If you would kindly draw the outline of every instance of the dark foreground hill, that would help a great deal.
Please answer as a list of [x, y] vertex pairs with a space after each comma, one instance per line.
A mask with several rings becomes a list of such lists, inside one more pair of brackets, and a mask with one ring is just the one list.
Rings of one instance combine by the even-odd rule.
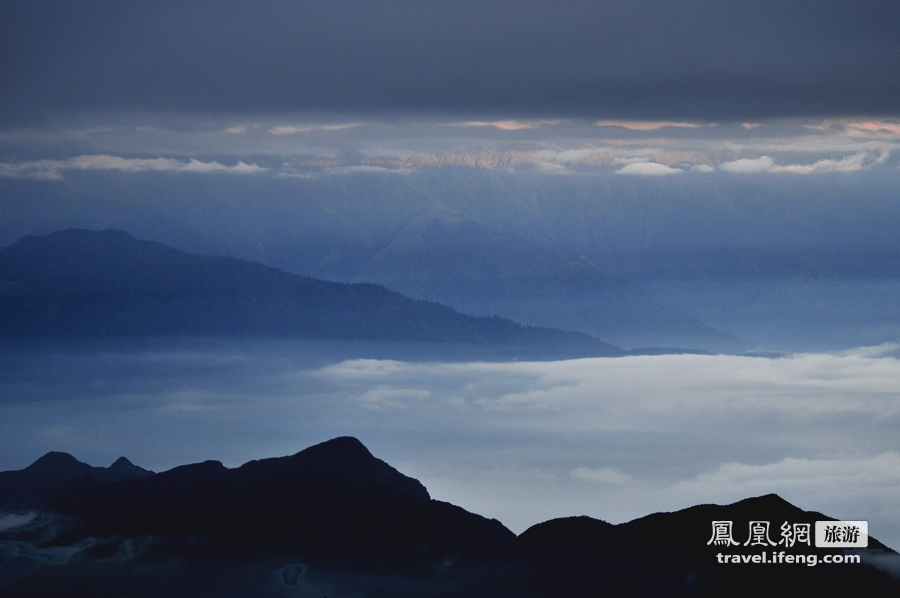
[[254, 335], [320, 339], [428, 342], [486, 347], [510, 347], [555, 357], [622, 355], [623, 351], [586, 334], [522, 326], [500, 317], [470, 317], [441, 304], [411, 299], [378, 285], [335, 283], [292, 274], [234, 258], [202, 256], [186, 253], [155, 242], [136, 240], [124, 231], [108, 230], [100, 232], [69, 229], [41, 237], [29, 236], [0, 251], [0, 337], [80, 337]]
[[[783, 524], [801, 525], [829, 519], [818, 513], [804, 511], [771, 494], [725, 506], [703, 505], [673, 513], [660, 513], [617, 526], [586, 517], [559, 519], [536, 525], [517, 537], [501, 524], [431, 498], [423, 485], [376, 458], [355, 438], [337, 438], [288, 457], [252, 461], [233, 470], [213, 461], [130, 479], [101, 479], [91, 473], [67, 484], [48, 499], [28, 506], [42, 511], [32, 522], [0, 533], [0, 596], [289, 596], [456, 597], [785, 595], [796, 590], [806, 595], [841, 595], [896, 596], [900, 581], [888, 571], [900, 557], [871, 537], [867, 549], [817, 549], [814, 544], [744, 546], [750, 521], [769, 521], [768, 539], [779, 542]], [[731, 521], [737, 546], [711, 545], [713, 521]], [[794, 563], [752, 563], [753, 554], [793, 556]], [[67, 465], [60, 459], [44, 459], [46, 476]], [[719, 554], [748, 558], [747, 563], [722, 563]]]

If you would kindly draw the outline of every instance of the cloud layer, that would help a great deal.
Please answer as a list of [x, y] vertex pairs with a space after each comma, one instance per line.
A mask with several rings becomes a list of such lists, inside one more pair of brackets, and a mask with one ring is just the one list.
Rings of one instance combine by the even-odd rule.
[[216, 161], [206, 162], [195, 159], [185, 161], [169, 158], [126, 158], [108, 155], [82, 155], [62, 160], [41, 160], [10, 163], [0, 163], [0, 177], [25, 178], [44, 180], [61, 180], [65, 170], [104, 170], [134, 173], [139, 172], [170, 172], [193, 173], [257, 174], [269, 170], [254, 164], [249, 164], [239, 161], [234, 165], [225, 165]]
[[[0, 132], [0, 177], [60, 180], [68, 170], [258, 174], [288, 177], [306, 177], [322, 175], [409, 174], [417, 170], [456, 167], [558, 175], [601, 173], [654, 177], [684, 174], [688, 177], [718, 172], [739, 175], [812, 175], [871, 171], [900, 168], [900, 122], [896, 119], [768, 120], [748, 129], [742, 124], [632, 121], [596, 122], [584, 120], [504, 121], [469, 122], [407, 119], [394, 121], [322, 122], [290, 118], [251, 122], [244, 119], [227, 119], [208, 126], [187, 123], [169, 128], [150, 125], [151, 119], [105, 126]], [[13, 159], [24, 148], [31, 159]]]

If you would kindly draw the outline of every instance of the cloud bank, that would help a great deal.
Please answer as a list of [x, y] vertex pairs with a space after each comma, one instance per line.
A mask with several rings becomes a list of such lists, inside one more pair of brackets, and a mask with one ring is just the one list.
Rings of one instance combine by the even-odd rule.
[[680, 174], [684, 172], [681, 168], [673, 168], [667, 165], [650, 162], [641, 162], [627, 165], [616, 171], [616, 174], [650, 176], [662, 176]]
[[[137, 172], [185, 172], [255, 174], [307, 178], [313, 175], [408, 174], [420, 169], [459, 167], [543, 174], [611, 174], [653, 177], [721, 173], [742, 175], [763, 174], [820, 174], [894, 170], [900, 166], [900, 125], [894, 120], [845, 119], [793, 121], [771, 120], [750, 129], [736, 122], [719, 124], [657, 121], [608, 121], [601, 127], [589, 120], [473, 121], [410, 119], [387, 121], [322, 121], [273, 118], [252, 123], [230, 119], [202, 126], [192, 122], [171, 127], [140, 125], [140, 119], [127, 125], [66, 128], [0, 133], [0, 177], [60, 180], [66, 170]], [[12, 160], [24, 147], [28, 156], [54, 156], [45, 159]]]
[[254, 164], [248, 164], [241, 161], [234, 165], [225, 165], [216, 161], [206, 162], [195, 159], [184, 161], [171, 158], [125, 158], [108, 155], [83, 155], [63, 160], [42, 160], [11, 163], [0, 163], [0, 176], [14, 178], [26, 178], [42, 180], [63, 180], [63, 172], [67, 170], [112, 170], [131, 173], [144, 172], [218, 173], [225, 174], [258, 174], [269, 170]]
[[825, 159], [819, 160], [812, 164], [800, 165], [802, 164], [778, 165], [770, 156], [763, 156], [754, 159], [746, 158], [720, 164], [719, 169], [726, 172], [744, 174], [775, 173], [810, 174], [832, 172], [855, 172], [863, 170], [873, 165], [882, 164], [890, 157], [889, 151], [883, 151], [880, 155], [876, 156], [868, 152], [861, 152], [839, 159]]

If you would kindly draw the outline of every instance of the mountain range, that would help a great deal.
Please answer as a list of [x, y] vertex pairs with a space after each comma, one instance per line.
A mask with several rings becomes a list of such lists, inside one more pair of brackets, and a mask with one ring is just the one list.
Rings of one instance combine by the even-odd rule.
[[[490, 313], [531, 325], [585, 332], [622, 347], [673, 346], [732, 352], [755, 348], [790, 350], [828, 350], [893, 341], [900, 332], [895, 300], [900, 283], [896, 176], [894, 172], [804, 176], [766, 175], [739, 178], [722, 172], [699, 177], [635, 177], [581, 173], [558, 176], [505, 168], [511, 157], [498, 155], [493, 169], [447, 164], [437, 156], [421, 158], [444, 165], [413, 170], [332, 172], [299, 164], [298, 176], [212, 177], [192, 174], [68, 171], [64, 179], [40, 180], [0, 177], [0, 245], [66, 228], [118, 229], [195, 254], [232, 256], [298, 274], [340, 282], [379, 282], [416, 298], [436, 301], [478, 314]], [[484, 296], [484, 288], [497, 288], [499, 297]], [[440, 284], [450, 272], [458, 285]], [[453, 269], [435, 257], [445, 254]]]
[[[127, 230], [130, 234], [196, 254], [237, 257], [292, 273], [338, 282], [378, 282], [418, 299], [437, 301], [473, 315], [496, 315], [529, 325], [585, 332], [625, 348], [672, 346], [723, 352], [763, 349], [786, 351], [828, 351], [895, 341], [900, 333], [896, 296], [900, 289], [900, 245], [896, 231], [900, 225], [896, 169], [807, 176], [778, 174], [743, 177], [721, 173], [684, 177], [638, 177], [571, 171], [565, 176], [505, 167], [516, 152], [513, 148], [490, 159], [495, 169], [458, 165], [435, 156], [419, 156], [441, 166], [386, 170], [349, 155], [334, 160], [334, 169], [296, 164], [295, 176], [211, 176], [183, 173], [70, 170], [54, 181], [0, 176], [0, 245], [9, 245], [26, 235], [42, 235], [68, 228]], [[450, 269], [434, 257], [443, 253], [449, 238], [458, 241], [445, 256], [454, 263], [454, 285], [440, 284]], [[484, 296], [484, 286], [498, 289], [498, 298]], [[436, 238], [420, 233], [436, 229]]]
[[501, 317], [471, 317], [439, 303], [413, 299], [372, 283], [346, 284], [315, 279], [232, 258], [194, 255], [153, 242], [137, 240], [124, 231], [108, 230], [99, 232], [69, 229], [40, 237], [29, 236], [0, 251], [0, 337], [59, 337], [93, 338], [100, 337], [250, 335], [365, 341], [400, 341], [482, 348], [484, 353], [550, 357], [623, 355], [624, 351], [583, 333], [519, 325]]
[[[849, 592], [881, 596], [896, 595], [900, 581], [890, 570], [900, 556], [871, 537], [866, 548], [847, 550], [797, 546], [719, 546], [713, 543], [712, 521], [734, 522], [734, 540], [743, 540], [750, 520], [772, 522], [767, 538], [777, 543], [781, 524], [805, 524], [830, 518], [800, 509], [772, 494], [724, 506], [702, 505], [671, 513], [659, 513], [618, 525], [583, 516], [557, 519], [536, 525], [517, 536], [498, 522], [432, 498], [423, 485], [375, 457], [355, 438], [341, 437], [310, 447], [292, 456], [251, 461], [232, 470], [213, 460], [153, 473], [119, 460], [112, 468], [81, 467], [85, 475], [70, 478], [77, 460], [52, 452], [22, 471], [0, 473], [0, 497], [20, 496], [33, 486], [54, 491], [14, 505], [39, 513], [29, 522], [0, 532], [0, 591], [5, 596], [89, 595], [94, 596], [446, 596], [595, 596], [599, 593], [636, 596], [757, 595], [772, 591]], [[751, 555], [764, 553], [815, 556], [817, 563], [752, 564], [722, 563], [717, 554]], [[860, 554], [860, 564], [827, 564], [825, 555], [845, 557]]]
[[[293, 273], [340, 282], [377, 282], [415, 298], [436, 301], [475, 315], [497, 315], [529, 325], [584, 332], [630, 348], [661, 346], [732, 350], [743, 346], [736, 338], [698, 319], [680, 305], [636, 282], [622, 269], [610, 270], [609, 250], [624, 234], [610, 229], [621, 223], [621, 212], [606, 209], [608, 189], [587, 187], [565, 188], [525, 188], [499, 174], [447, 167], [412, 176], [364, 175], [341, 177], [212, 180], [203, 177], [105, 173], [101, 178], [82, 172], [61, 182], [0, 179], [0, 210], [9, 217], [0, 223], [0, 243], [12, 243], [25, 235], [42, 235], [65, 228], [118, 229], [186, 251], [208, 255], [225, 255], [253, 261]], [[648, 231], [625, 232], [624, 250], [645, 236]], [[452, 285], [448, 279], [449, 267], [438, 256], [453, 262]], [[484, 288], [496, 288], [499, 296], [485, 295]], [[614, 253], [612, 264], [629, 262]], [[434, 229], [440, 235], [421, 234]]]

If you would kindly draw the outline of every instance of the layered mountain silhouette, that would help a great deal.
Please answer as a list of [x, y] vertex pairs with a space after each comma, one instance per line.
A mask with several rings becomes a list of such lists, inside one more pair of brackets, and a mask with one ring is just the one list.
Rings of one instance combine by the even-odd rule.
[[[94, 596], [480, 596], [690, 596], [782, 594], [791, 591], [894, 596], [900, 587], [900, 580], [888, 571], [900, 556], [871, 537], [863, 550], [818, 549], [813, 546], [718, 546], [710, 543], [712, 521], [733, 521], [736, 540], [744, 541], [748, 521], [771, 521], [769, 537], [777, 542], [781, 523], [800, 524], [829, 519], [820, 513], [803, 511], [772, 494], [724, 506], [702, 505], [672, 513], [659, 513], [617, 526], [585, 516], [557, 519], [534, 526], [517, 537], [500, 523], [430, 497], [423, 485], [373, 456], [356, 438], [342, 437], [319, 444], [291, 456], [253, 461], [232, 470], [211, 461], [123, 479], [109, 478], [110, 468], [91, 468], [44, 500], [34, 495], [27, 507], [41, 512], [32, 522], [0, 532], [0, 593], [5, 596], [89, 595]], [[20, 483], [22, 472], [57, 479], [77, 460], [52, 453], [21, 472], [8, 472], [0, 478], [0, 492]], [[817, 564], [722, 564], [717, 553], [751, 555], [764, 551], [817, 557]], [[844, 557], [859, 554], [860, 564], [826, 564], [825, 555]]]
[[[446, 226], [459, 240], [513, 242], [502, 261], [508, 269], [491, 266], [497, 252], [470, 253], [475, 261], [464, 264], [473, 283], [485, 272], [498, 291], [521, 284], [526, 292], [516, 295], [497, 314], [523, 323], [583, 331], [623, 347], [676, 346], [718, 351], [741, 351], [753, 348], [799, 351], [831, 350], [893, 342], [900, 332], [896, 298], [900, 284], [900, 206], [896, 200], [896, 173], [867, 171], [789, 180], [780, 176], [736, 177], [721, 173], [710, 177], [542, 176], [507, 171], [509, 152], [487, 159], [493, 169], [453, 166], [440, 156], [415, 156], [415, 165], [442, 164], [402, 176], [375, 173], [300, 177], [213, 177], [183, 173], [121, 173], [113, 171], [67, 171], [63, 180], [50, 181], [0, 176], [0, 245], [8, 245], [28, 234], [43, 234], [66, 228], [119, 229], [187, 251], [209, 255], [227, 255], [318, 278], [343, 281], [364, 280], [402, 284], [410, 292], [429, 278], [438, 282], [449, 270], [440, 262], [435, 273], [423, 272], [440, 240], [424, 237], [418, 246], [426, 252], [417, 270], [395, 261], [401, 248], [412, 249], [421, 220], [455, 214], [483, 228]], [[544, 292], [561, 281], [593, 290], [584, 301], [547, 310]], [[482, 290], [475, 283], [469, 296], [466, 287], [451, 289], [460, 305], [435, 295], [412, 295], [459, 306], [483, 303]], [[629, 281], [641, 294], [603, 284], [602, 278]], [[707, 334], [710, 326], [742, 340], [738, 343]], [[686, 312], [703, 322], [706, 332], [691, 327]], [[347, 156], [347, 166], [361, 166], [360, 157]], [[611, 321], [614, 329], [597, 328]], [[460, 164], [474, 164], [469, 155]]]
[[523, 326], [500, 317], [470, 317], [444, 305], [413, 299], [374, 284], [345, 284], [304, 277], [233, 258], [189, 254], [155, 242], [136, 240], [124, 231], [64, 230], [41, 237], [28, 236], [0, 251], [0, 337], [86, 337], [224, 335], [267, 335], [296, 338], [451, 343], [476, 346], [529, 348], [552, 355], [622, 355], [623, 351], [586, 334]]

